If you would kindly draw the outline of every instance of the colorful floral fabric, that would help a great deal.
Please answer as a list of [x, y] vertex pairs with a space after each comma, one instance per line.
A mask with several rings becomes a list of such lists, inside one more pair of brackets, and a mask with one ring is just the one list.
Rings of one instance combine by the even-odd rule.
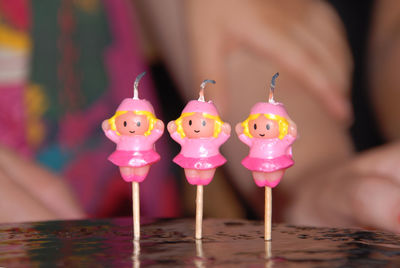
[[[62, 174], [74, 190], [89, 215], [101, 217], [128, 214], [130, 210], [130, 185], [122, 180], [117, 167], [107, 161], [107, 156], [115, 149], [114, 144], [106, 139], [101, 130], [101, 120], [111, 117], [121, 100], [132, 95], [132, 87], [135, 76], [147, 69], [142, 58], [136, 33], [137, 24], [131, 2], [127, 0], [38, 0], [34, 1], [22, 0], [0, 0], [0, 126], [0, 143], [6, 144], [19, 152], [32, 158], [49, 168]], [[179, 214], [176, 183], [172, 174], [170, 160], [164, 157], [169, 155], [165, 137], [157, 145], [157, 150], [162, 157], [161, 161], [153, 166], [146, 181], [141, 184], [142, 214], [151, 217], [171, 217]], [[156, 94], [149, 75], [142, 80], [140, 87], [140, 96], [151, 101], [159, 118], [160, 112]]]

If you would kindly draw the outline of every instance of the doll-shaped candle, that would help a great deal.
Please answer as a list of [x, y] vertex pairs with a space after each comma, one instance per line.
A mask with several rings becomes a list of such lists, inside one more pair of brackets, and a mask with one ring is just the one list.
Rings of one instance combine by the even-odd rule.
[[161, 136], [164, 130], [164, 126], [163, 122], [155, 117], [153, 106], [147, 100], [139, 99], [137, 87], [140, 79], [146, 73], [142, 73], [136, 79], [134, 86], [134, 98], [127, 98], [122, 101], [113, 117], [102, 122], [102, 127], [106, 136], [117, 145], [116, 149], [108, 158], [111, 162], [119, 167], [122, 178], [127, 182], [132, 182], [132, 187], [134, 231], [134, 239], [140, 238], [140, 217], [139, 188], [138, 183], [143, 181], [146, 177], [152, 164], [160, 160], [160, 156], [154, 149], [154, 144]]
[[206, 102], [204, 98], [204, 90], [206, 83], [216, 83], [212, 80], [205, 80], [201, 85], [200, 96], [198, 100], [192, 100], [187, 103], [183, 110], [181, 115], [177, 120], [169, 122], [168, 126], [168, 130], [172, 138], [181, 145], [181, 152], [172, 160], [177, 164], [183, 168], [185, 173], [186, 178], [190, 184], [197, 185], [196, 208], [196, 239], [200, 239], [202, 235], [203, 196], [203, 186], [209, 184], [213, 178], [217, 167], [223, 165], [227, 160], [219, 153], [219, 147], [229, 138], [231, 129], [230, 125], [222, 121], [214, 104], [210, 101]]
[[265, 187], [265, 208], [265, 240], [271, 240], [271, 206], [272, 200], [271, 193], [271, 189], [277, 186], [284, 174], [285, 170], [294, 164], [291, 146], [297, 135], [296, 124], [291, 120], [282, 103], [275, 102], [273, 98], [275, 83], [278, 73], [273, 76], [270, 93], [269, 101], [256, 103], [251, 109], [249, 117], [244, 121], [236, 125], [236, 131], [238, 136], [241, 141], [250, 147], [249, 155], [243, 159], [242, 164], [251, 171], [256, 185], [260, 187]]

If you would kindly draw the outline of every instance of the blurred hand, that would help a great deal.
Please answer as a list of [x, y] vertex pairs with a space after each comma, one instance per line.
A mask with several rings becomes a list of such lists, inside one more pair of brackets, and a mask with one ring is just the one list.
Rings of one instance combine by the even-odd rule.
[[344, 166], [322, 174], [313, 176], [308, 180], [304, 180], [299, 183], [294, 203], [290, 215], [290, 221], [297, 224], [328, 226], [351, 226], [374, 227], [400, 233], [400, 141], [370, 151], [359, 156]]
[[61, 178], [34, 163], [20, 157], [13, 152], [0, 146], [0, 222], [11, 222], [34, 221], [83, 218], [85, 216], [70, 190]]
[[[311, 93], [320, 100], [333, 117], [339, 120], [351, 120], [351, 110], [349, 101], [347, 97], [353, 64], [342, 23], [332, 7], [324, 1], [300, 0], [251, 0], [247, 1], [237, 0], [190, 0], [184, 2], [187, 25], [187, 35], [190, 45], [191, 60], [194, 65], [196, 86], [204, 79], [215, 79], [218, 84], [218, 91], [214, 90], [208, 92], [212, 99], [219, 103], [220, 108], [224, 113], [224, 105], [228, 92], [227, 77], [226, 73], [228, 56], [233, 50], [245, 48], [279, 67], [279, 71], [296, 80], [303, 88]], [[266, 77], [266, 83], [271, 78]]]

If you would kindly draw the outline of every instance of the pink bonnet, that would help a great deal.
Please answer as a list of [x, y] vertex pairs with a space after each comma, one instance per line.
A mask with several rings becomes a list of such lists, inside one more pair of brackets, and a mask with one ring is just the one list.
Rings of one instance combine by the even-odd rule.
[[117, 109], [117, 111], [144, 111], [151, 112], [153, 115], [154, 113], [154, 109], [150, 102], [144, 99], [137, 99], [129, 98], [125, 98], [121, 103]]
[[204, 102], [205, 101], [192, 100], [190, 101], [189, 101], [183, 110], [182, 113], [190, 113], [194, 112], [205, 113], [209, 114], [213, 116], [218, 116], [218, 112], [215, 105], [214, 105], [212, 101]]
[[274, 102], [276, 103], [262, 102], [257, 102], [251, 109], [250, 115], [251, 114], [272, 114], [281, 116], [285, 118], [289, 118], [289, 116], [282, 103]]

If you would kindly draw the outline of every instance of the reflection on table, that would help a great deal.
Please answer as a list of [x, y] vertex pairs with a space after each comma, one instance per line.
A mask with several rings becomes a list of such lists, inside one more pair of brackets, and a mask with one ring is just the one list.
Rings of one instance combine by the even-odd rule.
[[203, 240], [197, 242], [194, 238], [194, 219], [179, 219], [142, 222], [141, 241], [133, 242], [132, 235], [132, 220], [128, 218], [73, 221], [61, 221], [0, 225], [0, 267], [19, 266], [35, 266], [95, 267], [102, 266], [133, 267], [161, 266], [184, 267], [296, 267], [365, 267], [400, 266], [400, 236], [395, 234], [354, 229], [318, 228], [279, 225], [273, 226], [272, 242], [265, 242], [263, 238], [263, 221], [206, 219], [203, 224]]

